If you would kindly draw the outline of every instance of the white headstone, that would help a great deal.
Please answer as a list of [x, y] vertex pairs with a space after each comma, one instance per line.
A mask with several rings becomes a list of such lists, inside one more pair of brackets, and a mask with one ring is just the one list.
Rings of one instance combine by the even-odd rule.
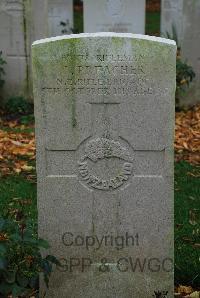
[[[48, 0], [48, 17], [49, 31], [48, 35], [51, 36], [55, 36], [60, 35], [62, 34], [62, 30], [65, 29], [71, 33], [74, 25], [73, 20], [73, 0]], [[66, 25], [65, 27], [61, 26], [60, 22], [64, 22]]]
[[0, 45], [0, 49], [3, 53], [3, 56], [7, 63], [7, 65], [5, 65], [6, 75], [5, 79], [6, 81], [5, 92], [6, 94], [17, 93], [23, 90], [23, 85], [25, 81], [26, 77], [26, 60], [24, 50], [25, 46], [24, 42], [23, 23], [23, 1], [13, 1], [5, 0], [0, 2], [0, 38], [1, 42]]
[[133, 0], [84, 0], [84, 32], [124, 32], [137, 33], [144, 34], [145, 30], [145, 0], [139, 0], [141, 1]]
[[25, 96], [29, 96], [31, 92], [29, 88], [30, 78], [30, 53], [31, 43], [36, 39], [45, 37], [45, 1], [35, 0], [28, 1], [16, 0], [1, 0], [0, 3], [0, 49], [3, 53], [3, 56], [7, 63], [5, 66], [5, 73], [6, 71], [5, 80], [4, 95], [5, 97], [21, 95]]
[[187, 60], [187, 61], [193, 68], [196, 74], [196, 78], [190, 92], [186, 95], [188, 99], [188, 103], [193, 103], [200, 100], [200, 53], [199, 49], [200, 45], [200, 1], [194, 0], [189, 1], [187, 0], [162, 0], [161, 30], [164, 36], [167, 32], [172, 34], [172, 26], [174, 26], [178, 36], [178, 42], [181, 48], [182, 56], [183, 60]]
[[47, 294], [47, 298], [58, 298], [74, 297], [78, 298], [95, 297], [124, 298], [131, 297], [140, 298], [173, 297], [173, 230], [173, 146], [174, 124], [174, 104], [176, 69], [176, 47], [174, 41], [141, 35], [108, 33], [74, 35], [43, 40], [33, 43], [33, 68], [37, 148], [39, 235], [51, 243], [51, 253], [61, 260], [63, 267], [54, 271]]
[[[5, 98], [21, 95], [27, 97], [31, 97], [32, 95], [31, 60], [30, 50], [32, 41], [50, 36], [61, 35], [63, 29], [71, 31], [73, 27], [73, 0], [31, 0], [27, 1], [19, 0], [0, 0], [0, 49], [3, 53], [3, 57], [7, 63], [5, 66], [5, 85], [3, 89], [3, 94]], [[60, 24], [61, 21], [67, 24], [64, 28]]]

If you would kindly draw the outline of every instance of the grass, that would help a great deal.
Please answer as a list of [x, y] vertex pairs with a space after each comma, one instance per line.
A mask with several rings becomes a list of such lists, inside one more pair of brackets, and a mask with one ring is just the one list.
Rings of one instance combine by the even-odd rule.
[[21, 175], [5, 176], [1, 177], [0, 182], [0, 214], [3, 215], [5, 214], [7, 209], [11, 206], [13, 207], [13, 199], [15, 198], [27, 200], [31, 200], [31, 204], [24, 207], [27, 215], [29, 219], [32, 219], [33, 223], [38, 221], [37, 220], [37, 204], [36, 187], [36, 183], [33, 182], [28, 180], [27, 179], [24, 175], [20, 174]]
[[154, 35], [159, 36], [160, 32], [160, 12], [147, 12], [146, 15], [146, 27], [145, 31], [147, 35]]
[[185, 162], [181, 162], [176, 164], [175, 171], [175, 275], [177, 283], [182, 283], [195, 285], [200, 286], [200, 182], [199, 184], [200, 167], [196, 167], [192, 166]]
[[82, 12], [76, 11], [74, 13], [74, 29], [75, 33], [83, 33], [83, 16]]
[[13, 128], [2, 126], [0, 124], [0, 129], [5, 131], [9, 133], [10, 133], [10, 132], [15, 134], [20, 133], [18, 134], [22, 133], [26, 133], [28, 134], [30, 133], [34, 133], [34, 128], [27, 128], [23, 129], [17, 128]]

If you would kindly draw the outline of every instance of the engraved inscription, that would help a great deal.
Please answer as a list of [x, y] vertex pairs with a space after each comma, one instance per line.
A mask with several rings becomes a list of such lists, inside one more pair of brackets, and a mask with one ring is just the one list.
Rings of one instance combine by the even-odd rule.
[[[97, 138], [93, 139], [86, 144], [84, 154], [78, 162], [78, 168], [79, 176], [82, 182], [91, 188], [102, 190], [113, 190], [118, 188], [123, 185], [128, 181], [132, 174], [133, 166], [133, 160], [127, 148], [120, 144], [120, 142], [112, 140], [105, 138]], [[110, 159], [112, 158], [121, 162], [115, 162], [115, 171], [105, 178], [101, 176], [105, 174], [102, 168], [100, 171], [101, 175], [97, 175], [94, 169], [96, 165], [101, 163], [102, 160]], [[113, 173], [117, 173], [114, 175]]]
[[106, 4], [105, 9], [106, 7], [106, 12], [110, 18], [122, 17], [121, 16], [122, 14], [124, 9], [124, 5], [123, 0], [106, 0]]
[[[89, 96], [114, 96], [112, 97], [143, 96], [154, 94], [160, 96], [168, 93], [168, 88], [164, 86], [160, 86], [158, 81], [150, 80], [147, 72], [142, 63], [146, 57], [145, 55], [132, 56], [125, 52], [122, 54], [114, 54], [101, 52], [96, 54], [95, 56], [90, 57], [88, 53], [73, 54], [70, 50], [60, 57], [59, 53], [55, 53], [55, 63], [58, 59], [62, 59], [64, 68], [66, 73], [64, 77], [59, 76], [53, 79], [52, 83], [47, 85], [42, 86], [41, 91], [47, 94], [58, 96], [56, 95], [66, 94], [66, 96], [82, 96], [80, 95]], [[77, 59], [78, 63], [74, 65], [70, 62]], [[94, 60], [92, 65], [87, 61]]]

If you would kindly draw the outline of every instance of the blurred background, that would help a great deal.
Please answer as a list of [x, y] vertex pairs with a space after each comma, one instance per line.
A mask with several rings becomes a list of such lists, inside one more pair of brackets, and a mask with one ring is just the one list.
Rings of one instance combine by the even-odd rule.
[[177, 84], [180, 91], [187, 91], [188, 95], [184, 97], [184, 92], [179, 92], [177, 101], [181, 99], [183, 104], [192, 105], [200, 100], [200, 1], [194, 0], [115, 0], [104, 0], [100, 1], [88, 0], [83, 1], [79, 0], [0, 0], [0, 91], [1, 103], [13, 96], [21, 96], [32, 102], [31, 57], [31, 46], [32, 42], [38, 39], [65, 34], [88, 32], [113, 31], [116, 32], [128, 32], [160, 36], [175, 39], [178, 45], [178, 72]]

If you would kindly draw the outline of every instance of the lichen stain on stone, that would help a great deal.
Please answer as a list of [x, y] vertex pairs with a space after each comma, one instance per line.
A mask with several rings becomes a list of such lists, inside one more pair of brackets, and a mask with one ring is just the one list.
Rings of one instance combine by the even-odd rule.
[[[76, 56], [77, 48], [79, 41], [78, 39], [67, 39], [69, 40], [64, 40], [56, 41], [56, 45], [57, 45], [56, 49], [61, 48], [63, 51], [64, 53], [65, 49], [69, 52], [70, 58], [67, 62], [67, 66], [69, 70], [69, 72], [73, 75], [71, 76], [72, 84], [72, 90], [74, 90], [75, 81], [76, 71], [76, 66], [78, 62], [78, 60]], [[70, 107], [69, 107], [71, 111], [71, 123], [73, 128], [75, 128], [77, 125], [76, 108], [75, 91], [73, 91], [71, 95], [68, 95], [68, 96]], [[55, 58], [56, 56], [59, 61], [62, 58], [58, 56], [57, 57], [57, 53], [55, 53]], [[62, 62], [63, 66], [66, 61], [64, 60], [63, 60]], [[49, 43], [49, 47], [51, 44], [52, 43]], [[55, 47], [52, 48], [55, 49]], [[53, 41], [52, 44], [53, 46]]]
[[112, 41], [113, 45], [119, 46], [123, 46], [124, 44], [124, 39], [119, 37], [112, 37]]
[[[68, 65], [70, 73], [72, 74], [72, 90], [75, 90], [75, 80], [77, 75], [76, 72], [76, 65], [78, 64], [79, 60], [76, 55], [78, 46], [80, 47], [80, 40], [78, 39], [70, 39], [66, 42], [68, 42], [70, 55], [69, 65]], [[73, 91], [69, 98], [71, 106], [71, 114], [72, 126], [74, 129], [77, 125], [76, 108], [75, 91]]]
[[36, 48], [32, 48], [32, 64], [36, 67], [33, 69], [33, 73], [34, 75], [34, 70], [37, 69], [37, 72], [41, 74], [43, 74], [44, 73], [42, 64], [41, 63], [39, 58], [40, 56], [38, 55], [40, 55], [37, 50], [39, 49]]
[[[43, 55], [43, 49], [36, 47], [32, 47], [32, 66], [33, 64], [32, 72], [33, 80], [35, 83], [33, 86], [34, 90], [36, 86], [37, 83], [37, 89], [38, 87], [41, 91], [42, 89], [43, 84], [44, 86], [44, 81], [46, 77], [46, 74], [48, 71], [49, 70], [45, 71], [43, 65], [41, 58]], [[40, 79], [38, 82], [38, 78], [40, 78]]]

